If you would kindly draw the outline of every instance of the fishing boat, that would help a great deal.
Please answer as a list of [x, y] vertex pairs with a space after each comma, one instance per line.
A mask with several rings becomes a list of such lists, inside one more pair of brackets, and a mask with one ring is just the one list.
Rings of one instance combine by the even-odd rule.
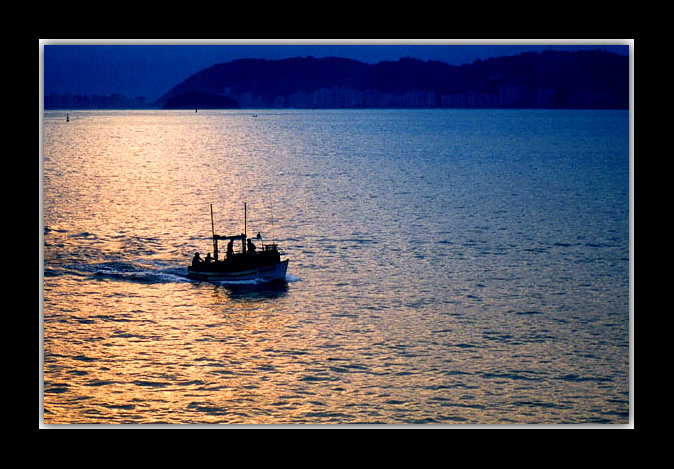
[[[273, 242], [269, 244], [263, 244], [260, 232], [255, 238], [261, 245], [259, 249], [247, 234], [247, 213], [246, 206], [244, 202], [244, 233], [231, 236], [222, 236], [215, 234], [213, 216], [213, 209], [211, 203], [211, 216], [213, 251], [213, 258], [209, 252], [205, 259], [201, 259], [200, 254], [196, 253], [188, 270], [188, 277], [198, 280], [225, 282], [254, 281], [259, 282], [285, 281], [288, 259], [281, 261], [278, 245]], [[218, 241], [228, 240], [225, 259], [220, 259]], [[236, 253], [234, 244], [238, 241], [242, 242], [240, 250]]]

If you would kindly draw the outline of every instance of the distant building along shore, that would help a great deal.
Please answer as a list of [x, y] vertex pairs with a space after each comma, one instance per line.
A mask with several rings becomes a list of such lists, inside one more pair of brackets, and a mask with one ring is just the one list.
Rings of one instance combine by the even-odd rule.
[[147, 103], [144, 97], [139, 97], [129, 98], [125, 96], [117, 94], [107, 95], [89, 95], [65, 93], [66, 94], [57, 94], [53, 93], [44, 97], [44, 109], [144, 109], [156, 107], [151, 103]]
[[279, 60], [243, 59], [217, 65], [198, 72], [174, 87], [155, 102], [148, 102], [142, 97], [129, 98], [115, 94], [109, 96], [69, 94], [51, 94], [44, 98], [44, 109], [216, 109], [245, 108], [249, 109], [282, 108], [316, 109], [343, 108], [526, 108], [627, 109], [629, 105], [629, 57], [597, 50], [576, 52], [548, 51], [477, 61], [470, 65], [454, 66], [441, 62], [406, 59], [369, 64], [349, 59], [308, 57]]

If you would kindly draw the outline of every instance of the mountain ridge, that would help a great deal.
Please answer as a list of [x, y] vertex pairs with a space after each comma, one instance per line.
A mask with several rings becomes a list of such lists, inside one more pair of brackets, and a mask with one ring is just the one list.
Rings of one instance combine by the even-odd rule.
[[[194, 74], [175, 86], [156, 101], [155, 106], [167, 109], [198, 108], [188, 98], [190, 94], [200, 97], [201, 107], [226, 107], [253, 108], [589, 108], [627, 109], [629, 105], [629, 57], [595, 49], [591, 51], [559, 51], [527, 52], [517, 55], [476, 61], [471, 64], [456, 66], [437, 61], [425, 61], [409, 58], [370, 64], [351, 59], [332, 57], [323, 58], [301, 57], [277, 60], [257, 59], [241, 59], [214, 65]], [[204, 96], [211, 96], [216, 104], [204, 103]]]

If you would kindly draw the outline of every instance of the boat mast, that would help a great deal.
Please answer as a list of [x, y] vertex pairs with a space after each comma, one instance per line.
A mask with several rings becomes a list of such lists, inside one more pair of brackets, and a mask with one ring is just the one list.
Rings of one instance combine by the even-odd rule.
[[242, 252], [245, 254], [247, 251], [246, 247], [247, 229], [247, 205], [245, 201], [244, 203], [244, 235], [242, 239]]
[[214, 254], [214, 258], [217, 262], [218, 258], [218, 249], [216, 236], [214, 230], [214, 221], [212, 204], [210, 204], [211, 219], [212, 229], [212, 235]]

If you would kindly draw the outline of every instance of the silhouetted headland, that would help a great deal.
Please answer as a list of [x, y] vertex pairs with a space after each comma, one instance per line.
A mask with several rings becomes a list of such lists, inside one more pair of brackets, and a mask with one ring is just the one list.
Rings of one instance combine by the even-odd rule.
[[162, 107], [166, 109], [236, 109], [240, 107], [237, 102], [229, 97], [217, 94], [197, 91], [191, 91], [168, 98]]
[[[218, 64], [197, 73], [175, 86], [154, 103], [145, 103], [139, 98], [129, 100], [136, 107], [169, 109], [294, 108], [306, 109], [325, 108], [516, 108], [627, 109], [629, 105], [629, 57], [600, 50], [568, 52], [551, 50], [538, 53], [528, 52], [517, 55], [476, 61], [471, 64], [456, 66], [441, 62], [407, 58], [370, 64], [343, 58], [293, 58], [280, 60], [244, 59]], [[62, 101], [45, 96], [45, 109], [66, 108]], [[77, 96], [82, 108], [98, 108], [96, 102]], [[114, 103], [123, 108], [124, 99], [117, 99]]]
[[469, 65], [455, 66], [436, 61], [424, 61], [408, 58], [371, 64], [343, 58], [295, 58], [280, 60], [244, 59], [216, 65], [195, 74], [176, 86], [156, 102], [163, 108], [173, 98], [192, 91], [225, 96], [235, 101], [242, 108], [612, 108], [627, 109], [629, 102], [629, 60], [627, 56], [597, 50], [576, 52], [548, 51], [477, 61]]

